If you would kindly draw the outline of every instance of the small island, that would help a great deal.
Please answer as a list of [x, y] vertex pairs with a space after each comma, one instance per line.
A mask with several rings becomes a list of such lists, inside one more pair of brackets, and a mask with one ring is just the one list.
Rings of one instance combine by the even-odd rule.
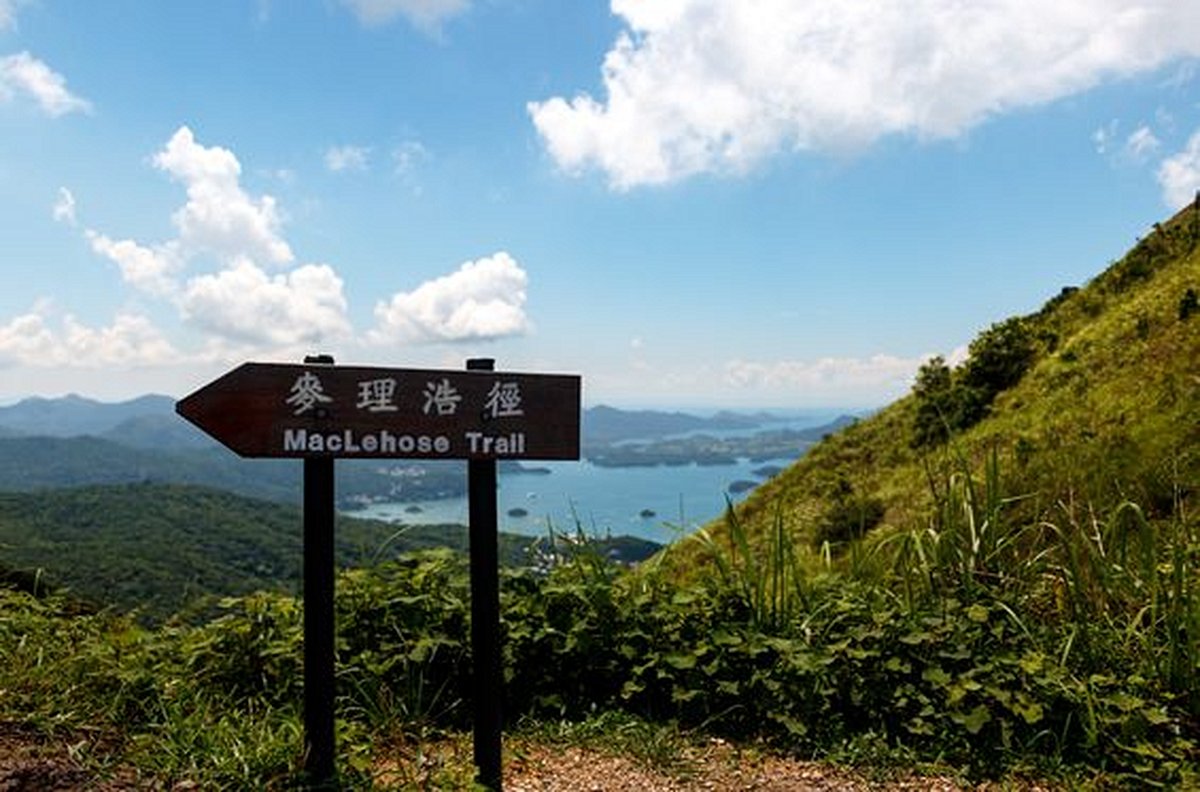
[[757, 482], [746, 480], [736, 480], [727, 486], [727, 491], [732, 494], [739, 494], [751, 490], [757, 486]]
[[518, 518], [522, 518], [527, 517], [529, 513], [528, 510], [520, 507], [515, 507], [508, 510], [507, 513], [509, 517]]

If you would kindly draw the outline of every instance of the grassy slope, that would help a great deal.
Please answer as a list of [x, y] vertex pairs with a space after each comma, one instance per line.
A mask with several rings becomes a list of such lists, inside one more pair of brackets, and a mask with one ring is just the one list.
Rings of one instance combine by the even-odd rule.
[[[1038, 338], [1037, 359], [1020, 382], [998, 396], [987, 418], [939, 449], [918, 451], [910, 444], [916, 404], [912, 394], [820, 443], [792, 467], [759, 488], [737, 511], [753, 540], [763, 538], [778, 515], [792, 535], [810, 539], [840, 480], [848, 482], [856, 494], [880, 499], [887, 508], [876, 535], [885, 534], [890, 527], [913, 527], [926, 517], [932, 498], [929, 480], [942, 481], [963, 457], [976, 466], [994, 448], [999, 454], [1009, 493], [1028, 496], [1019, 506], [1034, 515], [1059, 502], [1078, 501], [1101, 507], [1130, 498], [1157, 515], [1172, 510], [1172, 500], [1200, 479], [1200, 321], [1200, 314], [1182, 322], [1179, 317], [1180, 300], [1189, 287], [1200, 291], [1200, 208], [1192, 205], [1163, 224], [1105, 272], [1077, 291], [1066, 290], [1025, 320]], [[702, 548], [694, 542], [675, 551], [683, 569]], [[718, 539], [724, 530], [719, 521], [709, 528]]]

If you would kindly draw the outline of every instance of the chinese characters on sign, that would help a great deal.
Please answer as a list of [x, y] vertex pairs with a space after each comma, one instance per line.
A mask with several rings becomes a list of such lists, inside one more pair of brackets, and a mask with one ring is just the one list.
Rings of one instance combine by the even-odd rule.
[[370, 412], [395, 412], [398, 408], [393, 401], [396, 390], [396, 380], [391, 378], [362, 381], [358, 383], [358, 392], [357, 409], [365, 409]]
[[[487, 394], [480, 413], [486, 418], [517, 417], [525, 416], [519, 382], [496, 380]], [[393, 378], [358, 381], [356, 409], [373, 413], [395, 412], [399, 409], [394, 400], [397, 390], [397, 380]], [[320, 377], [311, 371], [306, 370], [296, 378], [284, 403], [295, 408], [292, 414], [302, 415], [316, 408], [318, 404], [330, 404], [335, 400], [326, 394]], [[426, 415], [449, 416], [455, 415], [463, 398], [447, 377], [438, 381], [427, 381], [424, 387], [422, 412]]]
[[433, 382], [427, 383], [424, 393], [425, 399], [422, 411], [427, 415], [436, 410], [436, 415], [443, 416], [456, 414], [458, 405], [462, 397], [447, 379], [443, 378], [440, 382]]
[[295, 408], [292, 414], [299, 415], [314, 409], [317, 404], [332, 402], [331, 398], [324, 393], [323, 387], [318, 377], [307, 371], [297, 378], [291, 389], [289, 397], [284, 401]]

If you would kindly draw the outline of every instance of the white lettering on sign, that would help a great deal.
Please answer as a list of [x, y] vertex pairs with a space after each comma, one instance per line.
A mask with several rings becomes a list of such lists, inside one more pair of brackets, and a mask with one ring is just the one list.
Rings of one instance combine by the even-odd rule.
[[328, 403], [334, 400], [326, 394], [320, 378], [312, 372], [306, 371], [296, 379], [291, 389], [289, 397], [284, 402], [294, 407], [293, 415], [299, 415], [312, 410], [318, 403]]
[[489, 392], [484, 405], [484, 416], [489, 418], [512, 417], [523, 416], [522, 400], [519, 383], [514, 381], [506, 382], [496, 381]]
[[397, 388], [397, 382], [395, 378], [382, 378], [373, 380], [362, 381], [358, 382], [358, 398], [356, 406], [360, 410], [364, 409], [371, 413], [388, 412], [394, 412], [399, 409], [394, 400]]
[[438, 416], [456, 415], [458, 404], [463, 398], [447, 377], [439, 382], [432, 381], [427, 382], [424, 393], [425, 399], [423, 411], [427, 416], [435, 411]]
[[525, 435], [522, 431], [503, 435], [487, 435], [481, 432], [471, 431], [465, 434], [471, 454], [505, 456], [520, 455], [525, 453]]
[[326, 432], [311, 431], [303, 428], [284, 429], [283, 440], [283, 452], [289, 453], [330, 454], [352, 455], [361, 453], [386, 456], [400, 454], [447, 455], [451, 449], [450, 439], [444, 435], [424, 435], [394, 434], [385, 430], [357, 435], [350, 429]]

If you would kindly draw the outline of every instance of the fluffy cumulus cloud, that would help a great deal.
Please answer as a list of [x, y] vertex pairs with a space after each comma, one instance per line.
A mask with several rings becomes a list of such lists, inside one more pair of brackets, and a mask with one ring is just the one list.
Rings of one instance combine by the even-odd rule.
[[241, 164], [228, 148], [201, 145], [188, 127], [181, 127], [152, 159], [153, 165], [186, 187], [186, 202], [171, 215], [177, 236], [158, 244], [118, 238], [92, 228], [82, 231], [94, 253], [116, 264], [123, 280], [147, 297], [157, 298], [176, 311], [185, 325], [202, 331], [209, 348], [272, 353], [346, 337], [351, 331], [341, 277], [327, 264], [294, 265], [294, 254], [282, 234], [282, 223], [274, 200], [270, 195], [252, 196], [241, 186]]
[[426, 282], [411, 292], [395, 294], [389, 301], [378, 304], [375, 311], [379, 326], [370, 334], [375, 343], [417, 342], [455, 342], [491, 339], [525, 333], [529, 325], [524, 309], [528, 277], [526, 273], [508, 253], [498, 252], [492, 256], [465, 263], [454, 273]]
[[124, 281], [145, 292], [157, 296], [170, 296], [178, 289], [175, 275], [182, 265], [182, 258], [177, 244], [173, 242], [153, 247], [144, 246], [133, 240], [115, 240], [88, 228], [85, 235], [95, 253], [109, 259], [117, 265]]
[[[7, 101], [18, 95], [23, 95], [33, 99], [43, 112], [55, 117], [74, 112], [86, 112], [90, 110], [90, 103], [69, 91], [64, 77], [27, 52], [0, 57], [0, 100]], [[4, 7], [0, 5], [0, 22], [3, 22]]]
[[802, 391], [819, 394], [826, 398], [856, 398], [862, 396], [877, 397], [881, 392], [898, 395], [909, 387], [918, 368], [926, 358], [908, 358], [879, 354], [866, 358], [824, 358], [813, 361], [786, 361], [764, 362], [737, 360], [727, 363], [725, 371], [726, 382], [736, 387], [783, 391]]
[[906, 134], [927, 139], [954, 138], [992, 115], [1014, 108], [1036, 105], [1091, 88], [1107, 79], [1147, 71], [1179, 58], [1200, 55], [1200, 4], [1190, 0], [1062, 0], [1052, 3], [1029, 0], [867, 0], [839, 3], [816, 0], [612, 0], [612, 9], [627, 25], [601, 67], [605, 96], [556, 97], [529, 104], [529, 112], [553, 159], [568, 172], [600, 168], [617, 188], [667, 182], [701, 172], [738, 173], [780, 150], [836, 150], [866, 145], [887, 134]]
[[411, 23], [426, 31], [437, 31], [445, 20], [462, 13], [470, 7], [470, 0], [342, 0], [343, 4], [349, 8], [364, 24], [375, 25], [387, 23], [400, 16], [407, 18]]
[[1163, 192], [1163, 200], [1174, 209], [1179, 209], [1193, 201], [1200, 190], [1200, 130], [1192, 136], [1183, 150], [1164, 160], [1158, 170], [1157, 177]]
[[176, 351], [159, 330], [144, 316], [126, 313], [118, 314], [111, 325], [97, 328], [86, 326], [68, 314], [55, 328], [46, 307], [40, 306], [28, 313], [16, 317], [0, 327], [0, 364], [40, 367], [69, 365], [92, 368], [110, 366], [136, 366], [169, 363], [179, 358]]
[[350, 332], [342, 281], [331, 267], [324, 265], [304, 265], [284, 274], [270, 276], [248, 259], [241, 259], [228, 268], [216, 273], [196, 277], [188, 283], [180, 303], [185, 319], [222, 337], [252, 345], [286, 347], [317, 343], [346, 336]]
[[176, 131], [164, 149], [153, 157], [154, 165], [186, 186], [188, 202], [172, 216], [178, 230], [180, 244], [191, 253], [208, 253], [230, 260], [245, 256], [264, 263], [285, 264], [293, 259], [292, 251], [280, 234], [281, 221], [273, 197], [266, 195], [254, 200], [240, 186], [241, 167], [233, 152], [220, 147], [206, 147], [197, 143], [191, 130], [185, 126]]

